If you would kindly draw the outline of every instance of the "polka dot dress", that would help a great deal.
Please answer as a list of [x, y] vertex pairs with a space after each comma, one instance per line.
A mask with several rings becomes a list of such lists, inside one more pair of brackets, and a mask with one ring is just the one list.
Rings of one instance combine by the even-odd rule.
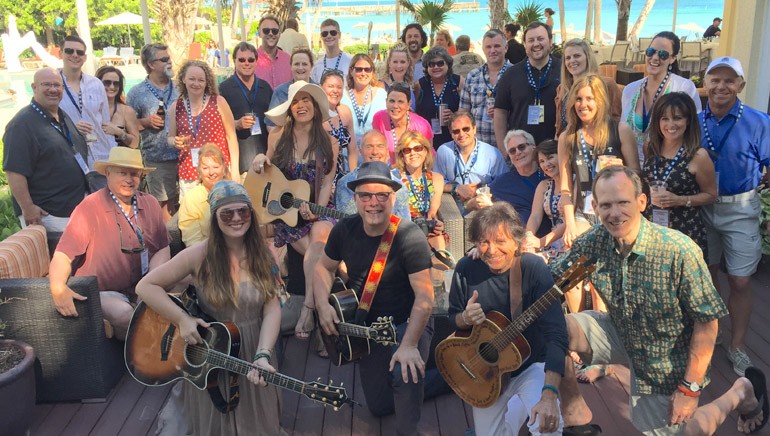
[[[177, 136], [191, 136], [190, 148], [199, 148], [208, 143], [213, 143], [217, 145], [224, 155], [226, 167], [230, 165], [230, 155], [223, 124], [217, 106], [217, 95], [210, 96], [200, 116], [200, 122], [197, 135], [193, 135], [186, 109], [185, 100], [182, 96], [177, 100], [176, 111]], [[179, 159], [178, 172], [180, 180], [189, 181], [194, 181], [198, 180], [197, 168], [193, 166], [191, 151], [187, 149], [179, 152]], [[192, 117], [193, 125], [197, 124], [196, 119]]]

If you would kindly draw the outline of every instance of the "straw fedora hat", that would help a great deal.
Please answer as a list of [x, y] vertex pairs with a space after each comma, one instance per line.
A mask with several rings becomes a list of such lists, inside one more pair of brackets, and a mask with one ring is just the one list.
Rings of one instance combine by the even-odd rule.
[[156, 168], [144, 167], [140, 150], [126, 147], [117, 146], [110, 149], [109, 159], [105, 161], [96, 161], [94, 164], [94, 169], [101, 174], [106, 175], [105, 172], [106, 168], [111, 166], [124, 168], [137, 169], [142, 170], [145, 174], [155, 170]]
[[321, 86], [301, 80], [293, 83], [289, 86], [288, 95], [288, 100], [264, 113], [270, 120], [278, 126], [284, 126], [287, 121], [287, 115], [292, 101], [297, 93], [301, 91], [308, 92], [318, 105], [323, 115], [323, 121], [327, 120], [331, 117], [337, 114], [329, 110], [328, 98]]

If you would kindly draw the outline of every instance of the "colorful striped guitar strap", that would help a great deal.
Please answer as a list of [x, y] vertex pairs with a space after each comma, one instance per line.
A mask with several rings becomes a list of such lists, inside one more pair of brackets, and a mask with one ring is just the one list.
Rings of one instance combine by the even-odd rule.
[[370, 309], [383, 273], [391, 246], [401, 219], [395, 215], [391, 214], [388, 226], [382, 237], [363, 289], [355, 319], [356, 323], [362, 325]]

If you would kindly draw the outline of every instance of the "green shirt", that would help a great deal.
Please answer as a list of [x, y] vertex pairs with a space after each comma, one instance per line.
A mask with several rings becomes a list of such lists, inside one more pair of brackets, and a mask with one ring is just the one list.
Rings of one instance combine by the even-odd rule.
[[640, 231], [630, 254], [624, 259], [617, 250], [614, 239], [603, 226], [597, 225], [576, 239], [572, 248], [564, 258], [552, 264], [553, 273], [560, 275], [577, 256], [584, 255], [595, 262], [597, 269], [589, 278], [607, 305], [609, 315], [624, 345], [636, 376], [636, 393], [670, 395], [684, 376], [688, 363], [690, 346], [695, 322], [709, 322], [729, 314], [726, 306], [714, 287], [700, 249], [690, 238], [675, 230], [662, 227], [642, 218]]

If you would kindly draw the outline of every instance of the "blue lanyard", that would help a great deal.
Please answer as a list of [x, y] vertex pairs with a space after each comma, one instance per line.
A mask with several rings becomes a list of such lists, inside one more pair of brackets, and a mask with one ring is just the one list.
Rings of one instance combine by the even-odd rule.
[[70, 131], [66, 123], [66, 120], [62, 117], [62, 123], [57, 123], [51, 118], [49, 118], [37, 104], [34, 100], [30, 105], [37, 113], [50, 123], [67, 141], [70, 146], [74, 149], [74, 143], [73, 143]]
[[588, 147], [584, 137], [582, 129], [580, 129], [580, 134], [579, 134], [582, 152], [582, 155], [584, 159], [585, 164], [588, 168], [591, 176], [591, 180], [594, 180], [596, 172], [596, 168], [593, 157], [593, 150], [589, 155]]
[[196, 138], [199, 128], [202, 115], [206, 105], [206, 95], [204, 94], [202, 102], [201, 112], [195, 117], [195, 125], [193, 125], [193, 120], [191, 106], [190, 102], [189, 97], [185, 98], [186, 109], [188, 121], [191, 132], [193, 138]]
[[544, 172], [543, 174], [539, 168], [538, 168], [535, 173], [532, 174], [534, 175], [527, 176], [521, 176], [523, 181], [528, 187], [534, 191], [536, 190], [536, 184], [533, 184], [531, 180], [530, 181], [530, 177], [535, 176], [536, 176], [536, 183], [539, 184], [541, 180], [542, 181], [544, 177]]
[[[258, 78], [254, 75], [254, 81], [253, 90], [251, 93], [247, 92], [247, 88], [236, 74], [235, 80], [248, 104], [251, 113], [255, 113], [255, 106], [257, 98], [258, 92]], [[253, 94], [250, 99], [249, 94]]]
[[463, 171], [461, 165], [464, 165], [457, 146], [456, 142], [453, 141], [455, 158], [455, 166], [454, 179], [456, 182], [458, 175], [459, 170], [459, 176], [461, 179], [462, 184], [466, 184], [466, 178], [469, 177], [471, 171], [475, 165], [478, 157], [479, 148], [477, 143], [474, 148], [469, 160], [470, 164]]
[[[439, 105], [443, 103], [443, 100], [447, 85], [450, 79], [448, 76], [445, 80], [441, 93], [437, 99], [434, 86], [432, 79], [428, 80], [430, 84], [435, 108], [437, 110], [439, 109]], [[438, 115], [441, 116], [441, 114]]]
[[135, 226], [129, 217], [121, 206], [114, 194], [110, 191], [110, 195], [113, 200], [118, 208], [121, 212], [129, 224], [131, 228], [135, 233], [138, 239], [140, 246], [144, 245], [143, 244], [143, 238], [141, 229], [139, 227], [138, 221], [137, 198], [135, 194], [132, 198], [132, 204], [135, 220], [137, 221], [137, 225]]
[[741, 118], [743, 113], [744, 107], [743, 103], [739, 101], [739, 112], [733, 124], [728, 129], [723, 136], [719, 144], [718, 148], [714, 146], [713, 140], [708, 127], [706, 117], [706, 111], [702, 111], [702, 123], [704, 131], [704, 136], [706, 140], [708, 149], [712, 155], [715, 162], [719, 155], [719, 154], [732, 130]]
[[[646, 111], [645, 99], [646, 89], [648, 78], [645, 78], [641, 88], [642, 108], [642, 131], [646, 131], [649, 124], [651, 114]], [[666, 75], [656, 91], [655, 95], [654, 95], [651, 107], [653, 107], [658, 98], [668, 82], [668, 80], [671, 72], [667, 71]]]
[[369, 99], [372, 94], [372, 90], [371, 85], [368, 85], [368, 88], [364, 98], [363, 106], [358, 106], [353, 90], [351, 89], [348, 90], [349, 96], [356, 115], [357, 120], [360, 128], [363, 129], [368, 118], [369, 112], [364, 115], [364, 111], [367, 105]]
[[418, 203], [418, 210], [421, 215], [425, 216], [429, 209], [430, 199], [430, 195], [427, 182], [427, 180], [424, 170], [421, 179], [422, 187], [423, 189], [421, 198], [414, 184], [410, 174], [405, 170], [405, 174], [406, 174], [410, 192], [411, 192], [412, 196], [416, 198]]
[[489, 79], [489, 73], [488, 64], [484, 64], [482, 67], [482, 76], [485, 82], [486, 87], [490, 96], [496, 97], [496, 87], [499, 82], [499, 78], [505, 73], [507, 69], [509, 64], [505, 63], [502, 68], [498, 73], [498, 82], [496, 82], [495, 87], [491, 86]]
[[[333, 70], [338, 71], [340, 71], [339, 68], [343, 52], [339, 52], [341, 53], [337, 56], [335, 66]], [[327, 67], [327, 60], [326, 56], [324, 56], [323, 63], [324, 71], [330, 70]]]
[[[76, 101], [73, 95], [68, 86], [66, 78], [60, 69], [60, 74], [62, 78], [63, 82], [64, 88], [69, 98], [78, 111], [82, 117], [83, 111], [82, 89], [82, 85], [78, 95], [78, 100]], [[81, 82], [82, 80], [82, 74], [81, 76]]]
[[[393, 122], [392, 118], [388, 118], [390, 119], [391, 130], [393, 141], [393, 143], [394, 151], [397, 147], [396, 127]], [[409, 131], [410, 119], [410, 115], [409, 111], [407, 111], [406, 118], [406, 123], [405, 132]]]
[[[682, 145], [677, 152], [675, 156], [664, 172], [662, 180], [664, 182], [666, 182], [674, 168], [678, 162], [684, 150], [684, 146]], [[656, 155], [654, 166], [653, 176], [654, 180], [658, 181], [658, 163], [660, 159], [660, 155]]]
[[149, 90], [158, 100], [163, 101], [167, 109], [170, 105], [170, 103], [173, 92], [173, 81], [169, 79], [169, 83], [167, 89], [167, 95], [165, 98], [161, 96], [160, 90], [150, 83], [148, 79], [145, 79], [144, 84]]
[[535, 90], [535, 103], [536, 105], [540, 104], [541, 89], [544, 87], [546, 79], [549, 73], [550, 69], [552, 65], [552, 59], [549, 55], [549, 60], [547, 64], [546, 68], [544, 72], [540, 77], [540, 81], [539, 86], [535, 84], [535, 81], [533, 76], [532, 71], [531, 65], [527, 57], [525, 65], [526, 69], [527, 77], [530, 87]]

